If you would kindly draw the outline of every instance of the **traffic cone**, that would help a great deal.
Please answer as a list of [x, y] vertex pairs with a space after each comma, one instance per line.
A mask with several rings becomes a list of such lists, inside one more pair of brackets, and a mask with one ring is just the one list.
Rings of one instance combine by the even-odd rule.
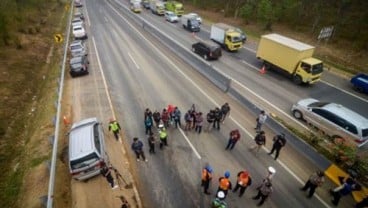
[[64, 114], [63, 119], [64, 126], [65, 125], [69, 125], [70, 123], [66, 116]]
[[263, 65], [260, 71], [261, 74], [265, 74], [266, 72], [265, 65]]

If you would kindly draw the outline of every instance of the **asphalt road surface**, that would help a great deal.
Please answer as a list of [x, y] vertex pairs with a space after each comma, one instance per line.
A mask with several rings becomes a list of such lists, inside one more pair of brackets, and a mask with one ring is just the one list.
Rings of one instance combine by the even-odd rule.
[[[141, 27], [133, 24], [125, 14], [107, 1], [90, 0], [85, 2], [85, 8], [88, 12], [87, 25], [89, 36], [91, 74], [85, 77], [71, 80], [74, 92], [72, 97], [74, 120], [95, 116], [106, 122], [114, 113], [123, 128], [123, 144], [114, 141], [110, 134], [107, 138], [107, 151], [113, 164], [129, 180], [133, 180], [127, 171], [131, 168], [144, 207], [208, 207], [217, 188], [217, 180], [228, 169], [231, 173], [231, 180], [235, 186], [236, 173], [244, 169], [249, 170], [253, 179], [253, 186], [249, 188], [241, 199], [235, 194], [229, 193], [227, 201], [231, 207], [256, 207], [256, 202], [250, 198], [256, 194], [255, 188], [267, 174], [267, 167], [271, 165], [276, 168], [277, 172], [273, 180], [274, 192], [270, 199], [265, 203], [264, 207], [328, 207], [328, 198], [324, 192], [318, 191], [319, 198], [308, 199], [298, 190], [311, 172], [315, 170], [313, 165], [296, 151], [287, 145], [281, 154], [279, 161], [275, 161], [263, 150], [257, 155], [247, 149], [253, 144], [255, 119], [254, 115], [220, 90], [164, 46]], [[339, 91], [323, 83], [310, 87], [296, 86], [284, 77], [269, 73], [265, 77], [241, 61], [239, 56], [251, 57], [250, 51], [244, 49], [237, 53], [225, 54], [220, 60], [211, 63], [224, 72], [261, 95], [284, 111], [289, 111], [291, 104], [301, 98], [326, 94], [330, 100], [342, 96], [351, 96], [341, 100], [350, 99], [349, 103], [358, 106], [367, 101]], [[219, 130], [197, 134], [193, 132], [185, 132], [180, 129], [169, 128], [169, 146], [160, 151], [156, 145], [156, 154], [149, 155], [143, 121], [143, 113], [146, 108], [160, 111], [170, 103], [179, 107], [183, 115], [194, 102], [197, 109], [205, 114], [211, 109], [228, 101], [232, 108], [231, 117], [226, 120]], [[86, 183], [72, 182], [73, 207], [119, 207], [115, 197], [118, 192], [112, 192], [100, 176]], [[142, 16], [190, 49], [190, 44], [197, 40], [177, 25], [165, 22], [163, 18], [155, 16], [145, 11]], [[209, 196], [202, 194], [200, 183], [201, 170], [206, 163], [210, 163], [214, 169], [214, 178], [210, 189], [213, 195]], [[133, 153], [129, 148], [133, 137], [139, 137], [145, 144], [146, 155], [148, 162], [137, 162]], [[234, 127], [241, 130], [242, 138], [231, 152], [225, 150], [228, 134]], [[103, 71], [114, 108], [113, 112], [106, 96], [103, 77], [99, 70]], [[265, 128], [268, 137], [267, 148], [269, 149], [274, 132]], [[196, 35], [202, 38], [208, 37], [204, 31]], [[259, 63], [250, 61], [257, 69]], [[363, 113], [367, 110], [358, 107]]]

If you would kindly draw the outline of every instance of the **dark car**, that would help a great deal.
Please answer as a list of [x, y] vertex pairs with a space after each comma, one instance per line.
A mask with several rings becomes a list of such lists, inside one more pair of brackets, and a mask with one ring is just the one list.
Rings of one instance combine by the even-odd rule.
[[192, 50], [193, 52], [198, 54], [207, 60], [212, 59], [218, 59], [222, 54], [221, 47], [218, 45], [211, 42], [207, 42], [199, 41], [201, 42], [194, 43], [192, 46]]
[[142, 0], [142, 6], [146, 9], [150, 9], [150, 2], [148, 0], [144, 0], [143, 2]]
[[70, 75], [73, 77], [89, 74], [88, 69], [89, 62], [87, 56], [76, 56], [78, 57], [73, 57], [70, 61]]
[[368, 94], [368, 75], [364, 74], [359, 74], [355, 76], [350, 81], [354, 88], [355, 89], [360, 92]]

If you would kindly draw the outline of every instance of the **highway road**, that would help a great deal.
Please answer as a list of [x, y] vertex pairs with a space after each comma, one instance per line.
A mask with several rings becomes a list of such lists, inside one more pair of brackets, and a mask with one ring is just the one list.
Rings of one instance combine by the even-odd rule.
[[[308, 200], [299, 190], [302, 184], [315, 169], [315, 165], [290, 146], [286, 146], [280, 156], [280, 160], [275, 161], [263, 150], [257, 155], [247, 149], [253, 144], [255, 115], [228, 95], [216, 87], [189, 65], [133, 21], [115, 3], [111, 4], [114, 0], [108, 1], [89, 0], [85, 2], [89, 38], [88, 42], [90, 51], [91, 72], [88, 76], [70, 80], [74, 120], [77, 121], [86, 117], [97, 116], [105, 123], [107, 150], [112, 163], [128, 181], [134, 180], [144, 207], [208, 207], [213, 197], [201, 194], [200, 179], [201, 170], [206, 163], [210, 163], [214, 169], [214, 177], [210, 192], [215, 193], [218, 184], [217, 179], [228, 169], [231, 173], [231, 179], [234, 184], [237, 172], [244, 169], [250, 170], [254, 183], [241, 199], [235, 194], [229, 193], [227, 201], [231, 207], [256, 207], [256, 202], [250, 198], [256, 194], [255, 188], [266, 175], [268, 166], [276, 167], [277, 172], [273, 180], [274, 192], [264, 207], [329, 207], [329, 198], [324, 190], [317, 190], [318, 196]], [[271, 72], [261, 76], [257, 70], [261, 64], [252, 55], [251, 51], [243, 49], [238, 53], [227, 53], [218, 61], [210, 61], [212, 65], [238, 82], [260, 95], [283, 111], [288, 112], [291, 104], [301, 98], [311, 96], [317, 98], [321, 97], [339, 102], [360, 112], [368, 114], [362, 106], [366, 106], [366, 99], [354, 96], [323, 83], [312, 86], [296, 86], [287, 79]], [[169, 146], [160, 151], [156, 145], [156, 154], [149, 155], [143, 123], [143, 113], [146, 108], [160, 111], [170, 103], [179, 107], [183, 115], [194, 102], [198, 110], [206, 114], [209, 110], [228, 101], [232, 107], [231, 116], [219, 130], [197, 134], [193, 132], [185, 132], [180, 129], [169, 129]], [[102, 177], [97, 177], [85, 183], [71, 181], [73, 207], [118, 207], [116, 196], [119, 192], [110, 190]], [[190, 50], [190, 45], [199, 38], [204, 39], [210, 35], [204, 31], [198, 33], [196, 38], [176, 24], [166, 23], [163, 18], [144, 11], [140, 16], [148, 20]], [[109, 118], [115, 115], [123, 128], [123, 144], [115, 141], [107, 131], [106, 124]], [[138, 137], [144, 141], [148, 162], [137, 162], [130, 146], [133, 137]], [[234, 128], [241, 129], [242, 138], [233, 151], [225, 151], [228, 134]], [[271, 145], [271, 138], [277, 133], [265, 127], [268, 139], [267, 150]], [[111, 97], [111, 103], [106, 95], [106, 89]], [[194, 55], [189, 59], [196, 60]]]
[[[231, 78], [237, 81], [265, 99], [269, 101], [279, 109], [289, 113], [291, 105], [301, 99], [311, 97], [325, 101], [339, 103], [361, 114], [368, 118], [368, 108], [366, 108], [368, 101], [368, 96], [364, 94], [358, 93], [353, 90], [348, 80], [327, 71], [323, 74], [323, 81], [310, 86], [298, 86], [294, 84], [286, 77], [273, 72], [269, 72], [264, 75], [259, 74], [259, 70], [262, 66], [262, 62], [257, 59], [255, 54], [256, 46], [244, 44], [246, 46], [237, 53], [223, 52], [223, 56], [217, 61], [209, 62]], [[199, 40], [209, 40], [209, 31], [210, 29], [208, 25], [204, 25], [199, 33], [195, 33], [195, 37], [189, 32], [183, 29], [180, 23], [170, 23], [165, 21], [164, 18], [153, 14], [148, 10], [144, 10], [143, 13], [138, 15], [148, 21], [183, 46], [190, 49], [192, 44]], [[126, 0], [121, 2], [127, 5]]]

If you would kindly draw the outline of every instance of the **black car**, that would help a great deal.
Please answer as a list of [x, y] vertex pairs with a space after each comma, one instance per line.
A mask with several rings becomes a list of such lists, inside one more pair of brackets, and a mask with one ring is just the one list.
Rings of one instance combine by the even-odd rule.
[[89, 74], [88, 69], [89, 62], [87, 56], [76, 56], [78, 57], [73, 57], [70, 61], [70, 75], [73, 77]]
[[218, 45], [211, 42], [207, 42], [199, 41], [201, 42], [194, 43], [192, 46], [192, 50], [193, 52], [198, 54], [207, 60], [212, 59], [218, 59], [222, 54], [221, 47]]

